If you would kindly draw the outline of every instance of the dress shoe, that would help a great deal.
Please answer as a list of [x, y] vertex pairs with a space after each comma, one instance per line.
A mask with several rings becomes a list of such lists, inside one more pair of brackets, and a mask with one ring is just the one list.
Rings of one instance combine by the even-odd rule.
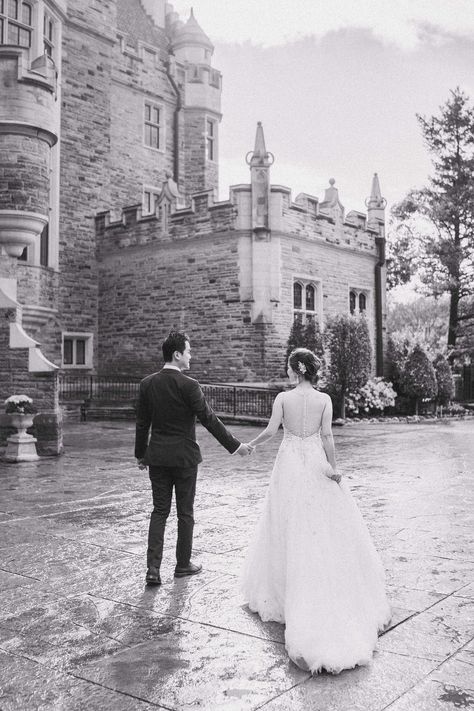
[[161, 580], [158, 568], [153, 567], [149, 567], [147, 571], [145, 581], [147, 585], [161, 585]]
[[177, 577], [182, 577], [194, 575], [200, 573], [202, 569], [202, 564], [194, 564], [190, 562], [187, 566], [184, 567], [176, 566], [174, 576]]

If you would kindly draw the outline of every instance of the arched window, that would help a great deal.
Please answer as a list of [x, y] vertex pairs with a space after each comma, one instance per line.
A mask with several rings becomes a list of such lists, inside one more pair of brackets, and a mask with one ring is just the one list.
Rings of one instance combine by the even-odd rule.
[[9, 44], [28, 48], [31, 47], [32, 31], [32, 7], [31, 3], [19, 0], [0, 0], [0, 44]]
[[294, 309], [302, 309], [302, 286], [299, 282], [295, 282], [293, 286], [293, 305]]
[[317, 318], [318, 302], [318, 290], [320, 287], [314, 281], [308, 281], [304, 278], [299, 278], [293, 282], [293, 303], [294, 319], [299, 321], [303, 324], [313, 321]]
[[356, 309], [356, 293], [353, 291], [351, 291], [349, 297], [350, 314], [354, 314]]
[[359, 309], [360, 313], [363, 313], [366, 309], [366, 296], [364, 293], [360, 293], [359, 296]]
[[314, 312], [315, 308], [315, 289], [313, 285], [309, 284], [306, 287], [306, 310], [309, 311]]

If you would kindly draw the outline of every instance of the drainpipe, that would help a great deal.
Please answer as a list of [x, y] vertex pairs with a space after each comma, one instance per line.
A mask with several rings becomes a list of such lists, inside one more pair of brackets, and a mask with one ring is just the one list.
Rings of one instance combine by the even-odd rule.
[[166, 65], [166, 74], [169, 81], [176, 96], [176, 107], [173, 118], [174, 138], [173, 176], [173, 179], [179, 188], [179, 180], [180, 176], [179, 165], [179, 113], [182, 108], [182, 104], [181, 93], [173, 77], [170, 72], [170, 65], [169, 61]]
[[384, 237], [376, 237], [375, 241], [378, 248], [379, 258], [375, 266], [375, 319], [376, 341], [376, 372], [377, 376], [384, 376], [384, 359], [383, 336], [383, 313], [382, 306], [383, 302], [382, 293], [382, 269], [386, 262], [385, 247], [386, 243]]

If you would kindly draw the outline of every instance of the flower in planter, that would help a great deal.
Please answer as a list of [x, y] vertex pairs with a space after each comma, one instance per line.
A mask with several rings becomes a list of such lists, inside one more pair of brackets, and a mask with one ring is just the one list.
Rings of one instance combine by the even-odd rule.
[[13, 395], [5, 400], [5, 412], [8, 414], [16, 413], [23, 414], [32, 414], [36, 412], [36, 409], [33, 405], [33, 400], [29, 397], [25, 395]]

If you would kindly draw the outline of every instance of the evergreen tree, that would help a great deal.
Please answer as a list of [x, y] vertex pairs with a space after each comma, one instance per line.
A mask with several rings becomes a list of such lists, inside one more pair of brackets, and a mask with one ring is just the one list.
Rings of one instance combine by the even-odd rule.
[[357, 316], [339, 315], [329, 320], [326, 331], [326, 340], [329, 358], [329, 363], [327, 367], [327, 374], [328, 386], [339, 406], [341, 418], [345, 418], [345, 395], [349, 392], [363, 386], [369, 378], [371, 369], [371, 347], [368, 326], [365, 317]]
[[418, 415], [419, 407], [419, 401], [422, 399], [430, 399], [435, 397], [437, 393], [437, 384], [435, 371], [425, 351], [417, 344], [409, 355], [406, 361], [403, 373], [402, 381], [404, 389], [407, 395], [415, 400], [415, 414]]
[[435, 359], [433, 363], [437, 384], [437, 403], [442, 406], [447, 405], [453, 396], [454, 392], [454, 382], [450, 366], [446, 358], [440, 353]]
[[304, 346], [314, 352], [324, 365], [324, 340], [323, 335], [320, 329], [319, 322], [315, 319], [310, 319], [307, 323], [304, 329], [303, 339], [304, 341]]
[[391, 382], [398, 395], [404, 395], [403, 380], [403, 373], [405, 365], [410, 349], [408, 340], [400, 341], [391, 336], [387, 339], [387, 347], [385, 359], [385, 367], [387, 380]]
[[389, 237], [389, 282], [391, 286], [409, 281], [416, 273], [429, 294], [437, 295], [448, 292], [450, 301], [447, 344], [452, 356], [456, 355], [456, 342], [461, 321], [474, 315], [462, 313], [462, 302], [474, 294], [472, 275], [474, 268], [474, 108], [469, 105], [467, 96], [457, 87], [441, 110], [439, 115], [427, 118], [417, 115], [425, 143], [431, 155], [433, 166], [433, 174], [427, 187], [411, 191], [392, 211], [397, 225]]
[[301, 347], [305, 347], [304, 327], [300, 319], [296, 318], [293, 322], [288, 339], [284, 367], [284, 372], [286, 376], [286, 372], [288, 363], [288, 358], [291, 352], [296, 348]]

